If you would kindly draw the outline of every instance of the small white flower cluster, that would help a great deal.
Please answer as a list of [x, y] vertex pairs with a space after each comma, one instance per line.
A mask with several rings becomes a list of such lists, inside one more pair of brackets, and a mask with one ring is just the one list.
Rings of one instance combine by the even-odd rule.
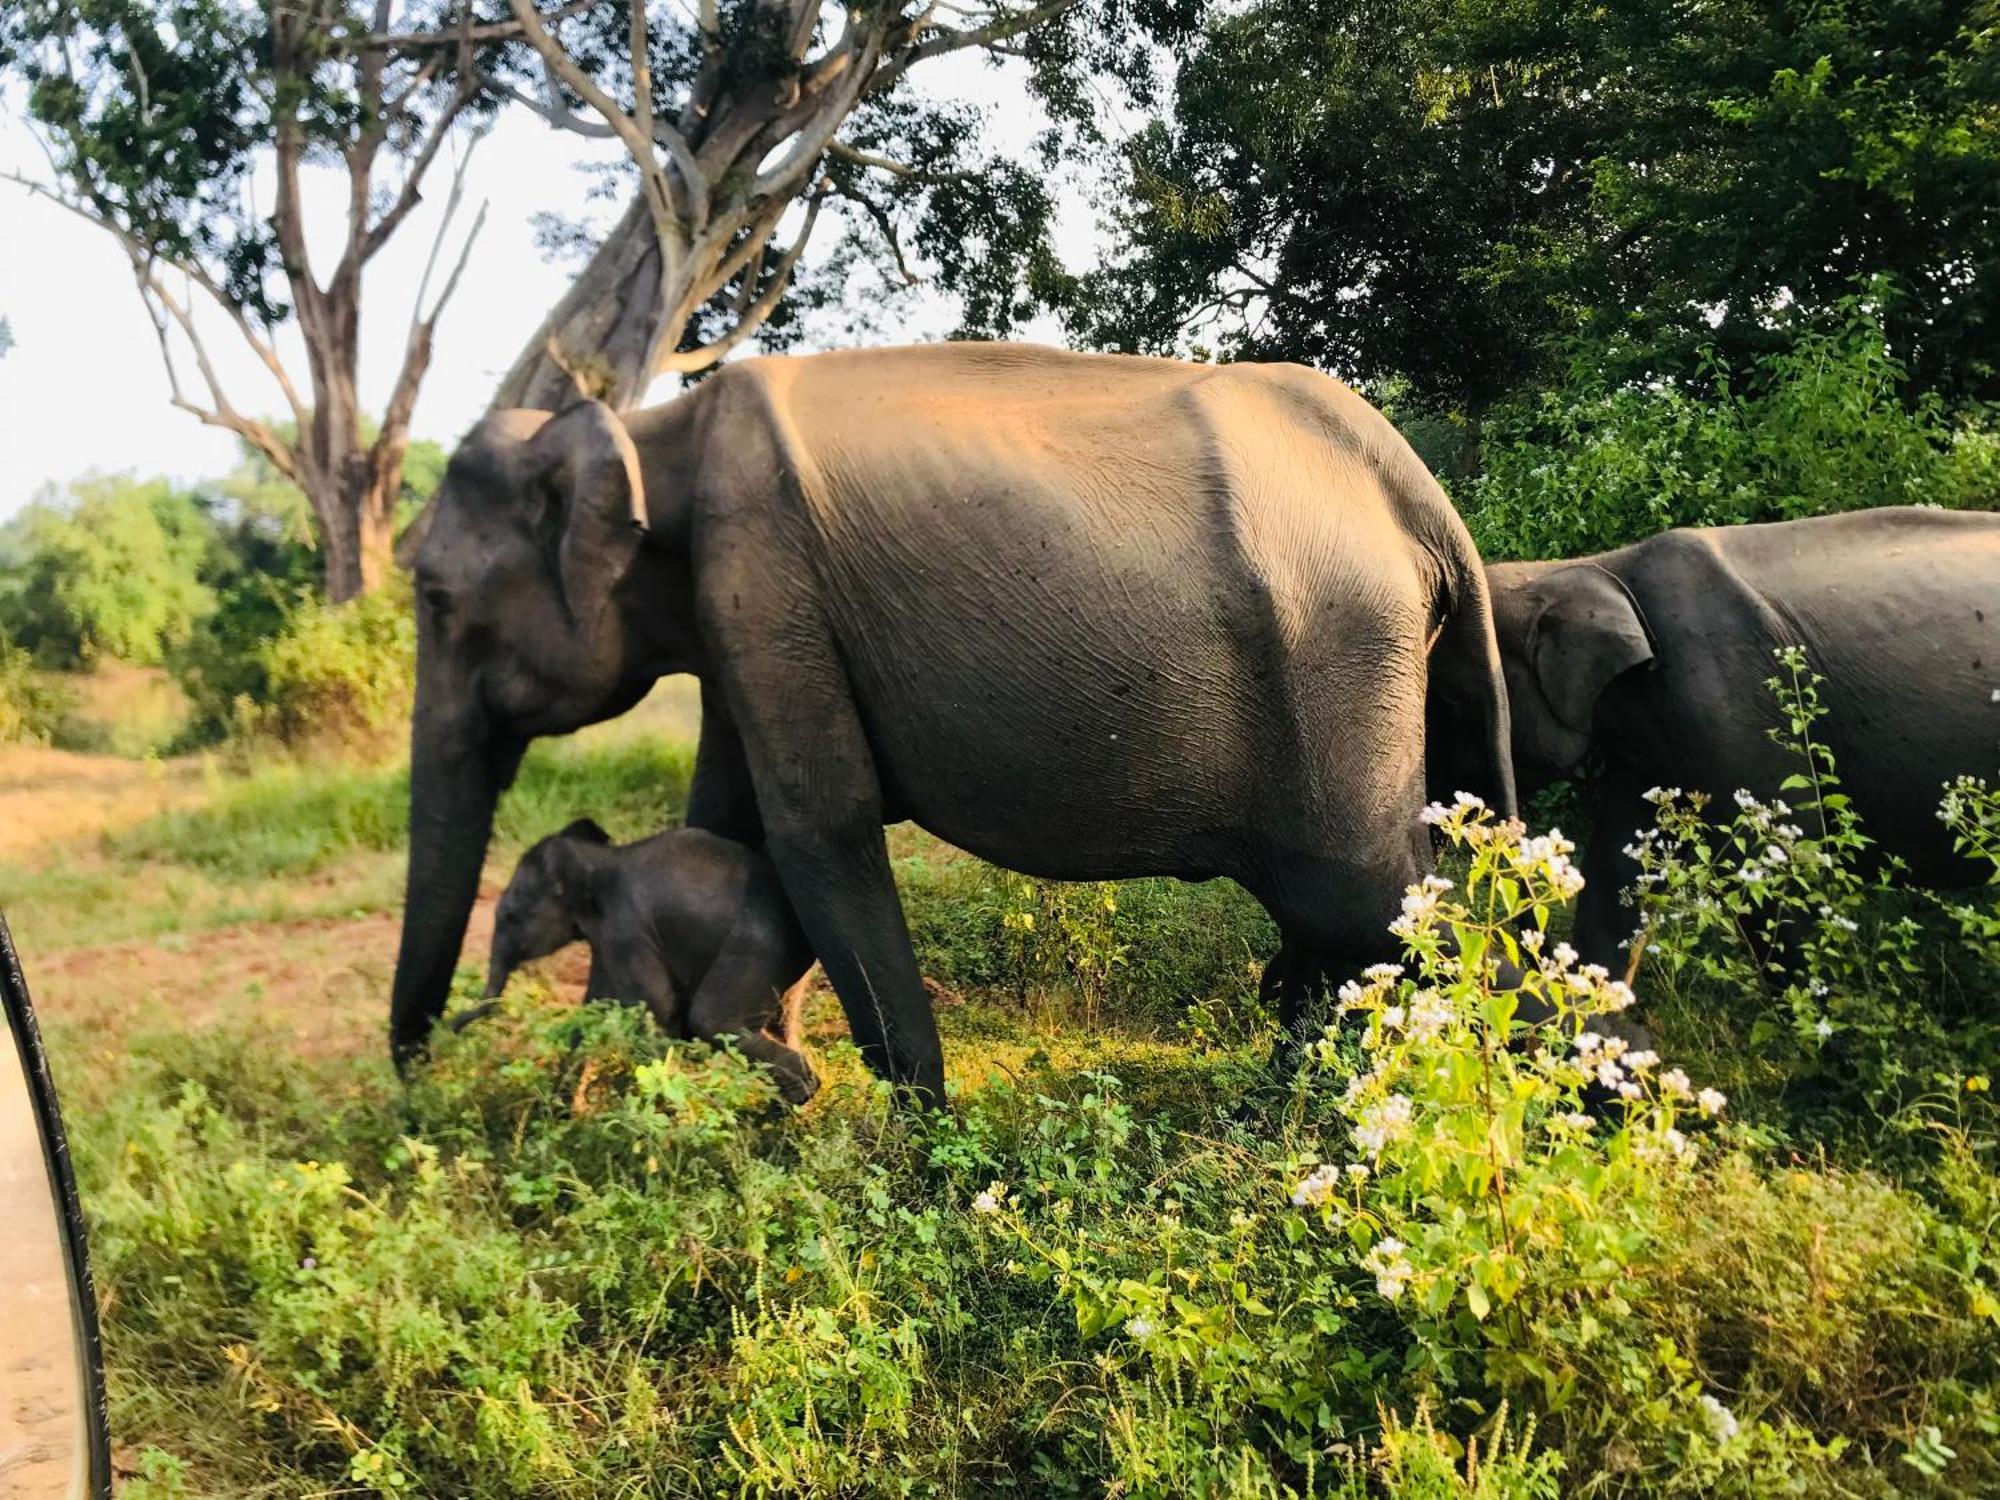
[[1357, 1146], [1372, 1156], [1378, 1156], [1389, 1144], [1408, 1137], [1412, 1128], [1412, 1103], [1409, 1097], [1401, 1094], [1391, 1094], [1363, 1109], [1353, 1128], [1353, 1138]]
[[990, 1215], [998, 1213], [1004, 1205], [1007, 1194], [1007, 1188], [1004, 1182], [996, 1180], [972, 1199], [972, 1208], [975, 1213], [982, 1215]]
[[1292, 1204], [1301, 1207], [1318, 1206], [1329, 1202], [1340, 1188], [1341, 1170], [1333, 1164], [1321, 1164], [1294, 1186], [1291, 1196]]
[[1648, 1132], [1636, 1133], [1632, 1139], [1632, 1151], [1640, 1161], [1653, 1162], [1666, 1161], [1683, 1162], [1692, 1161], [1697, 1149], [1678, 1128], [1669, 1126], [1655, 1134]]
[[1711, 1436], [1717, 1443], [1726, 1444], [1735, 1438], [1741, 1429], [1738, 1419], [1724, 1404], [1711, 1394], [1702, 1394], [1698, 1403]]
[[1150, 1336], [1155, 1330], [1155, 1326], [1151, 1320], [1141, 1313], [1126, 1320], [1125, 1327], [1127, 1333], [1134, 1338], [1142, 1340]]
[[1443, 895], [1454, 887], [1451, 881], [1431, 873], [1421, 881], [1408, 887], [1402, 899], [1400, 915], [1389, 924], [1389, 932], [1401, 938], [1412, 937], [1436, 919]]
[[1482, 798], [1465, 791], [1457, 791], [1451, 806], [1434, 802], [1425, 807], [1420, 814], [1420, 819], [1425, 825], [1434, 826], [1443, 825], [1455, 818], [1474, 816], [1486, 810], [1487, 805]]
[[1407, 1020], [1407, 1034], [1412, 1041], [1427, 1041], [1433, 1039], [1456, 1020], [1457, 1014], [1453, 1001], [1447, 996], [1434, 989], [1418, 989], [1410, 998]]
[[1414, 1270], [1406, 1256], [1406, 1246], [1394, 1236], [1385, 1236], [1374, 1245], [1362, 1261], [1363, 1269], [1375, 1276], [1378, 1293], [1389, 1301], [1397, 1301], [1414, 1275]]
[[1594, 1075], [1599, 1085], [1627, 1100], [1637, 1099], [1643, 1093], [1640, 1085], [1627, 1075], [1627, 1043], [1619, 1037], [1605, 1037], [1589, 1030], [1577, 1035], [1574, 1044], [1577, 1065], [1587, 1074]]
[[1568, 986], [1589, 1003], [1581, 1007], [1594, 1013], [1624, 1011], [1636, 1003], [1636, 997], [1625, 981], [1612, 979], [1607, 968], [1598, 964], [1577, 965], [1578, 953], [1568, 942], [1558, 942], [1548, 955], [1539, 957], [1539, 967], [1545, 979]]
[[1851, 934], [1859, 932], [1858, 922], [1834, 911], [1831, 906], [1822, 904], [1818, 912], [1819, 916], [1830, 925]]
[[1556, 828], [1547, 834], [1525, 838], [1520, 843], [1517, 858], [1520, 863], [1541, 873], [1564, 899], [1574, 898], [1583, 888], [1585, 880], [1570, 858], [1576, 846]]
[[1678, 800], [1683, 794], [1682, 789], [1678, 787], [1663, 788], [1655, 785], [1642, 794], [1643, 800], [1657, 806]]
[[1363, 980], [1349, 980], [1343, 983], [1337, 992], [1340, 1008], [1344, 1011], [1363, 1007], [1375, 999], [1385, 996], [1404, 972], [1401, 965], [1390, 963], [1377, 963], [1363, 971]]

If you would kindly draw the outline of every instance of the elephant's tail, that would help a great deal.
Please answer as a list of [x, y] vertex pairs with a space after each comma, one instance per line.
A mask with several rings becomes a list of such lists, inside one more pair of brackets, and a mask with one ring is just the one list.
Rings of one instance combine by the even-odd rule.
[[1443, 616], [1431, 654], [1428, 735], [1432, 742], [1429, 760], [1432, 796], [1445, 796], [1462, 789], [1480, 796], [1504, 818], [1519, 815], [1513, 768], [1508, 700], [1486, 573], [1468, 534], [1456, 525], [1448, 558]]

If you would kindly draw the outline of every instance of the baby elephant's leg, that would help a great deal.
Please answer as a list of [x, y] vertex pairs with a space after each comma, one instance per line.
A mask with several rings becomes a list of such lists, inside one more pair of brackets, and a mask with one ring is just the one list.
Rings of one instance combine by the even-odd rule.
[[754, 924], [745, 923], [732, 931], [689, 1001], [688, 1026], [691, 1036], [708, 1040], [725, 1040], [772, 1072], [782, 1095], [793, 1105], [804, 1105], [817, 1091], [820, 1082], [803, 1056], [793, 1047], [766, 1034], [762, 1028], [777, 1017], [797, 970], [786, 962], [783, 944]]

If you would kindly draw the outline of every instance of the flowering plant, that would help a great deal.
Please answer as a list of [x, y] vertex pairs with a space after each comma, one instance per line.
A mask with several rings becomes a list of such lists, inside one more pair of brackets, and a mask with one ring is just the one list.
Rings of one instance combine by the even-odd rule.
[[[1583, 884], [1561, 832], [1531, 837], [1463, 792], [1452, 806], [1432, 805], [1424, 817], [1471, 861], [1462, 891], [1436, 874], [1410, 888], [1393, 929], [1405, 944], [1406, 963], [1378, 965], [1340, 990], [1341, 1009], [1350, 1027], [1358, 1023], [1362, 1066], [1355, 1070], [1337, 1027], [1316, 1048], [1319, 1064], [1343, 1084], [1338, 1108], [1349, 1124], [1354, 1160], [1322, 1164], [1294, 1185], [1293, 1201], [1352, 1242], [1379, 1295], [1440, 1321], [1460, 1306], [1481, 1322], [1515, 1299], [1532, 1277], [1542, 1294], [1612, 1289], [1644, 1237], [1635, 1206], [1649, 1188], [1696, 1155], [1683, 1127], [1690, 1114], [1715, 1115], [1725, 1101], [1630, 1042], [1618, 1017], [1634, 1003], [1628, 985], [1544, 936], [1552, 912]], [[1586, 1100], [1615, 1101], [1602, 1121], [1585, 1110]]]

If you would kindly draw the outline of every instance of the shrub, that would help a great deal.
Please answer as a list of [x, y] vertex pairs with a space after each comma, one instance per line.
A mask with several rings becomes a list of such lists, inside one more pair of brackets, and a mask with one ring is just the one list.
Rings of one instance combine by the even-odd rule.
[[[1841, 784], [1833, 756], [1812, 730], [1825, 711], [1802, 651], [1790, 647], [1777, 652], [1778, 673], [1768, 681], [1784, 721], [1772, 733], [1797, 765], [1780, 789], [1799, 800], [1763, 802], [1740, 790], [1726, 816], [1717, 817], [1704, 796], [1656, 788], [1657, 823], [1632, 846], [1641, 871], [1636, 892], [1647, 962], [1664, 989], [1686, 993], [1696, 986], [1714, 1022], [1734, 1026], [1743, 1054], [1758, 1059], [1768, 1082], [1852, 1094], [1868, 1109], [1889, 1113], [1941, 1089], [1955, 1101], [2000, 1058], [2000, 1034], [1977, 982], [1990, 955], [1977, 941], [1991, 913], [1949, 902], [1972, 945], [1956, 944], [1922, 920], [1923, 908], [1896, 897], [1894, 861], [1866, 875], [1873, 845]], [[1944, 803], [1969, 849], [1985, 849], [1981, 797], [1962, 786]], [[1942, 946], [1968, 1000], [1952, 1003], [1929, 970]]]
[[215, 607], [215, 598], [201, 578], [203, 562], [214, 540], [214, 526], [196, 498], [175, 490], [164, 478], [141, 482], [129, 476], [95, 476], [78, 481], [63, 499], [34, 505], [12, 524], [5, 588], [0, 591], [0, 624], [44, 666], [73, 669], [105, 656], [137, 665], [156, 665], [187, 639]]
[[0, 743], [46, 744], [58, 734], [74, 706], [74, 700], [36, 669], [30, 653], [0, 637]]
[[1889, 354], [1874, 293], [1842, 301], [1835, 327], [1804, 330], [1792, 345], [1739, 372], [1709, 351], [1694, 385], [1607, 385], [1595, 357], [1580, 355], [1566, 384], [1525, 404], [1496, 408], [1485, 425], [1481, 474], [1459, 490], [1474, 537], [1487, 557], [1572, 557], [1620, 546], [1670, 528], [1779, 520], [1880, 505], [1989, 506], [2000, 491], [2000, 433], [1983, 413], [1952, 417], [1934, 395], [1905, 400], [1906, 374]]
[[405, 736], [415, 683], [416, 628], [407, 581], [399, 575], [390, 585], [348, 603], [332, 605], [314, 596], [302, 596], [291, 609], [280, 632], [256, 648], [265, 681], [263, 701], [237, 700], [242, 726], [271, 735], [292, 746], [330, 745], [351, 750], [383, 752]]

